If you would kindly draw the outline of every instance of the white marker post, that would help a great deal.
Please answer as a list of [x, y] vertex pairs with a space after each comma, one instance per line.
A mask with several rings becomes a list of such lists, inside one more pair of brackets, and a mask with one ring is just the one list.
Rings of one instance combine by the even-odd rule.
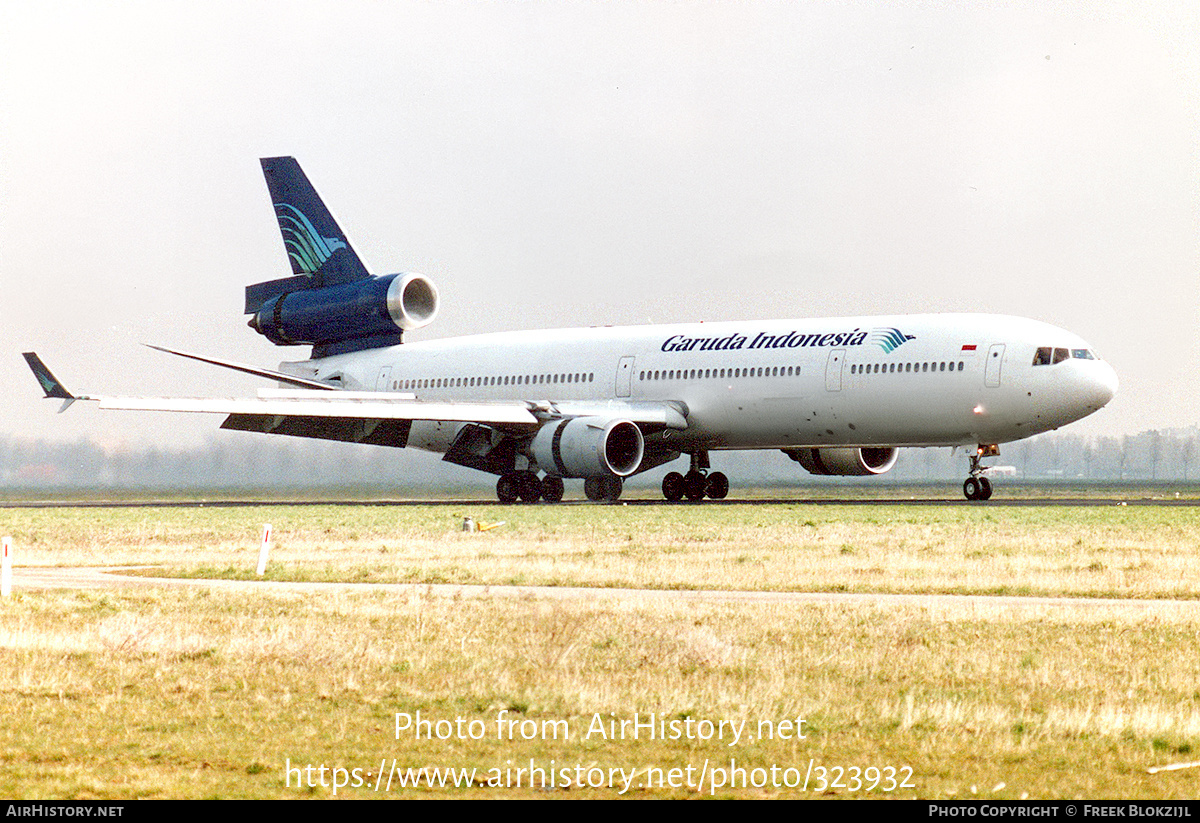
[[256, 574], [260, 577], [264, 575], [271, 542], [272, 530], [271, 524], [264, 524], [264, 528]]
[[10, 596], [11, 592], [12, 563], [11, 556], [11, 545], [12, 539], [9, 535], [2, 538], [2, 563], [0, 563], [0, 596], [6, 597]]

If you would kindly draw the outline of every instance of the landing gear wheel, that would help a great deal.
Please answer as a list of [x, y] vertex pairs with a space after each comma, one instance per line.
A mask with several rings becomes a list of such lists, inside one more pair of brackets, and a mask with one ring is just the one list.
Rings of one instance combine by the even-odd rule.
[[664, 478], [662, 484], [662, 492], [666, 500], [673, 502], [677, 502], [681, 500], [685, 493], [685, 479], [683, 475], [674, 471], [667, 474]]
[[966, 498], [970, 500], [986, 501], [992, 496], [993, 490], [991, 482], [984, 474], [985, 469], [982, 465], [982, 459], [986, 457], [994, 457], [999, 455], [999, 447], [995, 444], [980, 444], [975, 453], [970, 456], [969, 476], [963, 485], [963, 491]]
[[564, 493], [564, 484], [561, 477], [548, 475], [541, 479], [541, 497], [548, 503], [557, 503], [562, 500]]
[[592, 501], [615, 502], [620, 496], [623, 489], [623, 482], [621, 478], [614, 475], [606, 475], [586, 478], [584, 486], [586, 496]]
[[621, 495], [623, 488], [623, 482], [621, 478], [614, 475], [600, 477], [602, 499], [608, 502], [616, 502]]
[[497, 482], [496, 489], [497, 497], [501, 503], [510, 504], [516, 502], [519, 496], [519, 476], [514, 472], [509, 472], [500, 476]]
[[691, 471], [683, 478], [685, 495], [692, 501], [699, 501], [704, 498], [706, 489], [706, 477], [700, 471]]
[[705, 493], [710, 499], [717, 500], [725, 499], [729, 490], [729, 482], [727, 476], [720, 472], [713, 472], [708, 475], [706, 482]]
[[988, 500], [992, 496], [993, 490], [992, 485], [986, 476], [979, 477], [979, 491], [977, 499], [982, 500]]
[[589, 477], [585, 479], [584, 487], [585, 495], [589, 500], [598, 502], [603, 499], [600, 483], [601, 478], [597, 477]]
[[542, 497], [542, 487], [537, 475], [532, 472], [522, 472], [519, 474], [518, 489], [518, 493], [523, 503], [536, 503]]
[[964, 494], [968, 500], [986, 501], [992, 496], [993, 490], [992, 485], [987, 477], [980, 476], [978, 477], [970, 477], [963, 483], [963, 490]]
[[979, 499], [980, 484], [978, 479], [974, 477], [969, 477], [964, 481], [963, 488], [964, 497], [969, 500], [975, 500]]

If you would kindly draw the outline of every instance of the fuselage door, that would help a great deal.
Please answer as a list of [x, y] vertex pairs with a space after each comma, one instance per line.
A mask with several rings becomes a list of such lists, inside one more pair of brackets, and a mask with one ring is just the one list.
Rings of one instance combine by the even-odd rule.
[[828, 391], [840, 391], [842, 387], [842, 373], [846, 350], [844, 349], [835, 349], [830, 352], [827, 363], [826, 382], [826, 387]]
[[381, 368], [377, 380], [376, 387], [376, 391], [385, 391], [389, 390], [389, 385], [391, 366]]
[[985, 367], [985, 386], [990, 387], [999, 387], [1001, 379], [1001, 370], [1005, 349], [1005, 344], [997, 343], [990, 346]]
[[622, 357], [619, 362], [616, 377], [616, 396], [624, 398], [631, 397], [635, 358], [633, 355], [626, 357]]

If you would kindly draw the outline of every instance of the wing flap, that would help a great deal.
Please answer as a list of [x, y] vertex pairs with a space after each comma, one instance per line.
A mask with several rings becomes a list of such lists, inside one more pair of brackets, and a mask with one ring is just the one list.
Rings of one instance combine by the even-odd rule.
[[292, 436], [402, 448], [406, 446], [413, 421], [348, 418], [326, 418], [247, 414], [230, 414], [221, 425], [223, 429]]

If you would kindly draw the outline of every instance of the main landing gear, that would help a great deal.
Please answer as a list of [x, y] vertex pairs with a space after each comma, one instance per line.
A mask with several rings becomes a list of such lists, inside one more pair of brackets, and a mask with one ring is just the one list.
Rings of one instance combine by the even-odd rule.
[[[508, 472], [501, 475], [496, 484], [496, 491], [499, 501], [506, 504], [518, 502], [533, 503], [543, 500], [548, 503], [559, 503], [564, 497], [564, 483], [561, 477], [548, 475], [539, 478], [535, 471], [526, 470]], [[612, 502], [618, 500], [623, 490], [623, 483], [620, 477], [610, 475], [606, 476], [586, 478], [584, 486], [585, 492], [589, 500]]]
[[539, 479], [534, 471], [513, 471], [501, 475], [497, 482], [496, 491], [499, 501], [503, 503], [513, 503], [519, 500], [525, 503], [535, 503], [541, 500], [551, 503], [556, 503], [562, 500], [564, 492], [564, 486], [562, 478], [548, 475]]
[[971, 455], [970, 462], [969, 477], [964, 481], [963, 490], [966, 499], [974, 501], [986, 501], [992, 496], [993, 490], [992, 485], [988, 477], [983, 474], [985, 470], [981, 462], [984, 457], [999, 456], [999, 449], [997, 445], [980, 445], [975, 454]]
[[621, 478], [614, 475], [604, 475], [585, 478], [584, 487], [585, 494], [589, 500], [600, 502], [614, 502], [619, 499], [623, 489], [623, 482]]
[[668, 501], [677, 502], [685, 497], [692, 501], [699, 501], [707, 497], [718, 500], [726, 497], [729, 490], [728, 478], [721, 472], [709, 472], [708, 452], [698, 452], [691, 455], [691, 468], [686, 475], [675, 472], [668, 473], [663, 479], [662, 490], [664, 496]]

